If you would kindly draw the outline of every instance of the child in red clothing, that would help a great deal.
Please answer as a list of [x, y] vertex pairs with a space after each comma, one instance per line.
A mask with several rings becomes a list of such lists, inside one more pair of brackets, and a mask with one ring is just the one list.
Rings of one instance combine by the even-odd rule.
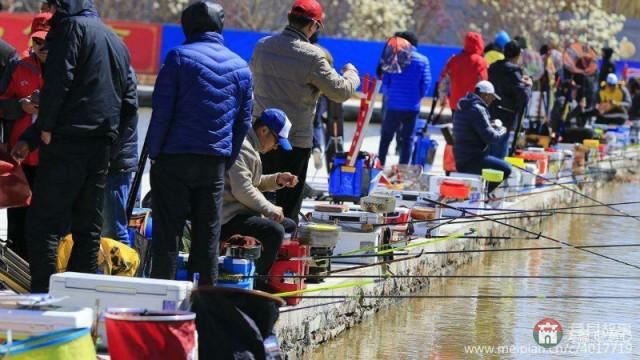
[[[24, 115], [16, 120], [9, 131], [9, 147], [13, 148], [18, 142], [21, 135], [35, 122], [38, 112], [39, 92], [43, 85], [42, 70], [47, 57], [47, 51], [45, 47], [45, 39], [50, 28], [49, 23], [52, 13], [39, 13], [33, 20], [30, 35], [32, 42], [32, 46], [27, 56], [23, 57], [16, 65], [11, 76], [7, 89], [0, 97], [6, 99], [11, 98], [20, 100]], [[10, 247], [23, 258], [27, 259], [26, 243], [24, 234], [25, 222], [27, 208], [14, 208], [7, 211], [8, 233], [8, 238], [11, 242]], [[33, 187], [38, 159], [38, 151], [33, 151], [21, 163], [29, 184]]]

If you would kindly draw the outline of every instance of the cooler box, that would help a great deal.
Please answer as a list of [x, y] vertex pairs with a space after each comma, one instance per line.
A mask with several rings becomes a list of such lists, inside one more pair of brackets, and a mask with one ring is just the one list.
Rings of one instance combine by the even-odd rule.
[[50, 279], [50, 295], [55, 298], [64, 298], [59, 304], [63, 306], [90, 307], [95, 307], [97, 298], [100, 300], [99, 307], [100, 311], [112, 307], [125, 308], [144, 308], [150, 310], [178, 310], [187, 305], [193, 286], [192, 282], [155, 279], [135, 278], [89, 274], [69, 272], [53, 274]]
[[8, 309], [0, 308], [0, 343], [5, 342], [7, 331], [11, 329], [14, 340], [23, 339], [32, 336], [70, 328], [91, 328], [95, 319], [94, 312], [91, 308], [84, 308], [62, 307], [57, 309], [43, 310]]
[[[343, 231], [334, 250], [334, 255], [341, 255], [345, 254], [354, 255], [369, 255], [374, 254], [381, 249], [378, 247], [382, 245], [382, 238], [383, 228], [378, 228], [372, 232], [353, 232]], [[370, 264], [382, 261], [382, 257], [377, 257], [373, 256], [371, 257], [337, 258], [331, 260], [334, 263], [365, 264]], [[367, 248], [359, 253], [358, 250]]]
[[283, 260], [287, 260], [291, 258], [301, 257], [305, 257], [309, 256], [309, 247], [304, 245], [300, 245], [299, 241], [291, 240], [287, 241], [283, 241], [278, 253], [278, 259]]

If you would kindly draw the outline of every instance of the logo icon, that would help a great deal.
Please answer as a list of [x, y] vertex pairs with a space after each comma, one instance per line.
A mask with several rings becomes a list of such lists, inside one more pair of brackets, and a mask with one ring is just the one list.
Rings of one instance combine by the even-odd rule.
[[544, 318], [535, 325], [533, 329], [533, 336], [537, 344], [545, 348], [551, 348], [559, 344], [562, 338], [563, 334], [562, 326], [555, 320], [551, 318]]

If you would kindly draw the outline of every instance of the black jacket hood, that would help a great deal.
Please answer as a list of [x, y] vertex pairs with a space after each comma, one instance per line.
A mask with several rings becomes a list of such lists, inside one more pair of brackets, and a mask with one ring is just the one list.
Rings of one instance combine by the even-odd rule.
[[208, 1], [199, 1], [187, 7], [182, 13], [181, 20], [183, 31], [187, 38], [195, 34], [207, 32], [215, 32], [222, 33], [224, 25], [224, 11], [221, 5]]
[[56, 16], [65, 17], [71, 16], [78, 15], [84, 12], [88, 12], [97, 13], [96, 8], [92, 0], [48, 0], [48, 3], [57, 6]]

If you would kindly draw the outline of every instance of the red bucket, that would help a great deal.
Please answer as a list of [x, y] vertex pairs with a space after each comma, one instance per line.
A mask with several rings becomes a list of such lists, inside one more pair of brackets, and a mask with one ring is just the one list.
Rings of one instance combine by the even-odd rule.
[[195, 314], [190, 312], [149, 311], [138, 309], [108, 309], [104, 315], [106, 328], [108, 349], [111, 359], [118, 360], [165, 359], [187, 360], [196, 358], [197, 348]]

